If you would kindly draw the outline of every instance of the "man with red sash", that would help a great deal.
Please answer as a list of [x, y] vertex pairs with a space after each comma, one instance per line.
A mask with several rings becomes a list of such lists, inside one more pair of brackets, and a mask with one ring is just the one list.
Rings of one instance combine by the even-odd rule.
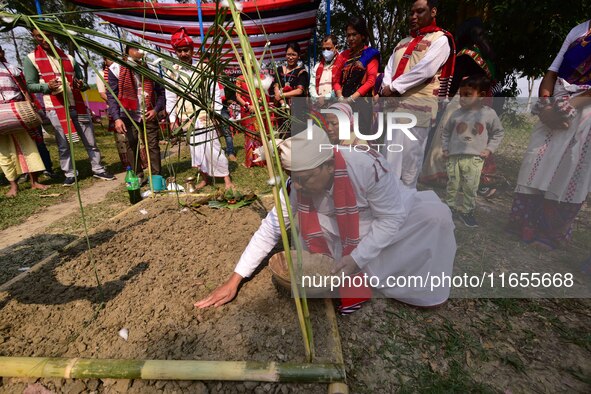
[[[427, 281], [430, 275], [451, 276], [456, 247], [453, 231], [454, 227], [450, 212], [433, 191], [419, 192], [403, 187], [383, 157], [374, 151], [357, 150], [350, 147], [333, 147], [325, 131], [315, 126], [280, 143], [278, 147], [283, 168], [290, 173], [290, 202], [282, 202], [284, 217], [288, 226], [287, 203], [291, 205], [297, 219], [297, 224], [304, 248], [310, 252], [324, 254], [334, 259], [333, 275], [341, 277], [362, 278], [367, 275], [371, 280], [351, 285], [343, 281], [338, 293], [340, 300], [339, 313], [347, 314], [359, 309], [362, 303], [379, 294], [416, 306], [427, 307], [440, 305], [449, 298], [450, 288], [444, 285], [432, 289], [417, 282], [398, 286], [391, 279], [412, 277]], [[273, 208], [251, 239], [229, 279], [205, 298], [194, 304], [199, 308], [223, 305], [234, 298], [243, 279], [250, 277], [281, 237], [277, 208]]]
[[[47, 116], [53, 125], [58, 146], [61, 167], [65, 175], [64, 186], [71, 186], [75, 184], [75, 177], [70, 149], [67, 134], [72, 133], [71, 137], [77, 134], [84, 145], [90, 160], [94, 177], [105, 180], [115, 180], [114, 176], [106, 171], [101, 162], [101, 154], [96, 144], [93, 128], [91, 124], [83, 124], [79, 122], [78, 115], [86, 115], [88, 111], [80, 92], [89, 89], [84, 80], [82, 71], [72, 56], [66, 54], [60, 49], [55, 46], [52, 35], [47, 32], [42, 33], [35, 28], [31, 33], [38, 44], [35, 50], [24, 59], [23, 67], [28, 90], [32, 93], [42, 93]], [[64, 95], [67, 95], [70, 115], [70, 122], [68, 123]], [[46, 36], [49, 42], [45, 40]]]
[[322, 40], [322, 59], [313, 68], [310, 76], [309, 91], [310, 97], [315, 101], [317, 101], [320, 106], [324, 106], [324, 101], [332, 99], [336, 97], [335, 92], [333, 89], [332, 78], [333, 67], [335, 64], [339, 53], [337, 49], [337, 40], [335, 36], [331, 34], [326, 36]]
[[[234, 188], [229, 175], [228, 161], [222, 150], [217, 131], [207, 111], [201, 109], [191, 102], [180, 97], [172, 91], [166, 89], [166, 107], [169, 118], [171, 124], [181, 126], [188, 135], [192, 165], [203, 177], [202, 181], [196, 185], [197, 189], [203, 188], [216, 177], [223, 177], [226, 189]], [[171, 44], [182, 64], [175, 64], [167, 74], [183, 91], [191, 91], [198, 80], [202, 77], [194, 67], [192, 70], [194, 51], [194, 42], [186, 32], [185, 28], [181, 26], [171, 37]], [[209, 101], [210, 108], [219, 114], [222, 109], [222, 86], [218, 82], [209, 80], [208, 84], [210, 94], [213, 100]], [[202, 72], [207, 71], [208, 67], [203, 63], [199, 63], [196, 67]]]
[[[165, 101], [164, 88], [159, 84], [133, 71], [133, 66], [144, 61], [144, 53], [135, 46], [128, 45], [125, 49], [126, 57], [129, 67], [124, 66], [114, 63], [109, 67], [108, 82], [113, 93], [107, 92], [108, 111], [110, 116], [114, 121], [115, 132], [126, 135], [129, 145], [127, 156], [135, 172], [143, 179], [143, 171], [140, 158], [137, 157], [139, 138], [143, 141], [148, 151], [151, 171], [152, 175], [160, 175], [161, 169], [161, 159], [159, 141], [159, 135], [160, 129], [157, 114], [165, 108]], [[148, 141], [144, 141], [144, 122]]]
[[410, 16], [411, 35], [398, 43], [389, 60], [384, 73], [381, 96], [386, 97], [401, 97], [397, 100], [397, 111], [411, 113], [417, 117], [417, 125], [410, 130], [416, 138], [415, 142], [397, 132], [390, 143], [397, 143], [403, 146], [403, 152], [387, 152], [387, 159], [399, 174], [404, 185], [410, 188], [416, 188], [417, 179], [421, 171], [425, 148], [429, 133], [436, 116], [438, 107], [438, 98], [444, 98], [448, 96], [450, 80], [453, 75], [455, 48], [452, 35], [436, 25], [437, 0], [416, 0], [412, 6]]

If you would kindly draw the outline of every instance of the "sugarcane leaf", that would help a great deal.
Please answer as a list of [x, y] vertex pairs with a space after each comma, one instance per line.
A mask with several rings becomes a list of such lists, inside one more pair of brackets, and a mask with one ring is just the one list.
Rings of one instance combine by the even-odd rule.
[[226, 201], [222, 201], [212, 200], [208, 202], [208, 206], [212, 208], [219, 209], [223, 208], [228, 206], [228, 203]]

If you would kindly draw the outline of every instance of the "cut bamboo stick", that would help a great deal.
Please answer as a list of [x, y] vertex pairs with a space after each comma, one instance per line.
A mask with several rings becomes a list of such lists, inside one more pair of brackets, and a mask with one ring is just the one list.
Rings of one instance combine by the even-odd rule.
[[338, 382], [333, 383], [329, 384], [328, 390], [328, 394], [349, 394], [348, 386], [344, 383]]
[[255, 381], [270, 382], [329, 383], [343, 381], [345, 377], [344, 366], [337, 364], [282, 363], [268, 362], [222, 361], [168, 360], [146, 360], [55, 358], [31, 357], [0, 357], [0, 376], [5, 377], [99, 379], [109, 378], [116, 379], [177, 380]]

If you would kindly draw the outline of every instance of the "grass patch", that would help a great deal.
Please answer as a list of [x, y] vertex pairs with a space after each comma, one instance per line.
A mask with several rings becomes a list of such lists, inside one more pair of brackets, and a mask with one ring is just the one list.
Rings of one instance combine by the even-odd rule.
[[[234, 145], [236, 152], [237, 162], [229, 162], [229, 170], [232, 181], [240, 191], [246, 192], [251, 191], [259, 195], [271, 192], [272, 187], [266, 183], [269, 178], [266, 167], [257, 167], [247, 168], [242, 165], [245, 159], [244, 140], [243, 134], [237, 134], [234, 138]], [[197, 177], [199, 172], [196, 168], [192, 168], [189, 147], [184, 143], [180, 151], [173, 147], [174, 152], [168, 158], [163, 161], [162, 165], [168, 175], [175, 175], [179, 184], [183, 186], [187, 177]], [[220, 178], [215, 178], [214, 183], [200, 190], [199, 192], [210, 193], [224, 187], [224, 181]], [[225, 141], [222, 137], [221, 142]]]
[[[0, 230], [22, 223], [30, 216], [42, 210], [46, 207], [65, 201], [76, 194], [75, 187], [62, 187], [63, 176], [53, 179], [49, 179], [43, 176], [40, 179], [42, 183], [51, 186], [47, 191], [31, 190], [29, 181], [19, 185], [19, 192], [16, 198], [9, 199], [3, 196], [8, 189], [8, 182], [2, 173], [0, 177]], [[95, 129], [96, 141], [102, 155], [102, 163], [106, 166], [108, 171], [114, 173], [122, 171], [112, 134], [107, 132], [101, 125], [97, 125]], [[76, 167], [79, 172], [78, 180], [80, 189], [88, 188], [95, 182], [105, 182], [94, 178], [93, 179], [91, 167], [85, 148], [81, 142], [76, 142], [74, 146], [74, 155]], [[54, 168], [60, 175], [57, 145], [54, 136], [46, 137], [45, 141], [51, 156]], [[59, 197], [40, 197], [49, 194], [59, 194]]]
[[[22, 223], [30, 216], [41, 211], [46, 207], [68, 200], [76, 194], [75, 188], [62, 187], [63, 176], [57, 179], [49, 179], [43, 176], [41, 178], [42, 183], [52, 186], [46, 191], [31, 190], [29, 182], [19, 185], [19, 192], [16, 198], [9, 199], [3, 196], [8, 189], [8, 182], [2, 174], [0, 180], [0, 230]], [[252, 191], [257, 194], [269, 193], [272, 187], [267, 184], [268, 177], [267, 169], [263, 167], [246, 168], [240, 164], [244, 162], [244, 135], [238, 134], [234, 140], [238, 162], [230, 162], [230, 171], [233, 182], [241, 191]], [[162, 151], [171, 150], [162, 162], [163, 176], [176, 175], [180, 185], [184, 185], [185, 178], [197, 175], [197, 170], [191, 167], [191, 162], [189, 148], [184, 144], [180, 150], [174, 147], [162, 147]], [[102, 155], [102, 161], [109, 172], [118, 173], [123, 171], [115, 145], [113, 134], [108, 132], [102, 125], [95, 125], [95, 134], [97, 143]], [[96, 182], [104, 182], [92, 177], [92, 172], [86, 151], [82, 143], [74, 143], [74, 153], [80, 189], [86, 189]], [[53, 161], [54, 169], [60, 173], [59, 168], [58, 151], [54, 136], [46, 137], [45, 141]], [[213, 192], [219, 187], [224, 187], [223, 179], [216, 179], [214, 184], [200, 191], [208, 193]], [[122, 188], [120, 202], [125, 203], [127, 195]], [[94, 224], [92, 209], [85, 214], [90, 215], [90, 221]], [[59, 194], [59, 197], [40, 197], [49, 194]], [[68, 227], [73, 228], [80, 227], [72, 223]], [[94, 216], [101, 216], [99, 212]]]
[[398, 393], [415, 393], [419, 392], [424, 393], [497, 393], [498, 390], [486, 384], [472, 380], [459, 362], [452, 361], [448, 372], [444, 374], [437, 373], [431, 370], [430, 366], [422, 365], [418, 366], [412, 380], [402, 384]]

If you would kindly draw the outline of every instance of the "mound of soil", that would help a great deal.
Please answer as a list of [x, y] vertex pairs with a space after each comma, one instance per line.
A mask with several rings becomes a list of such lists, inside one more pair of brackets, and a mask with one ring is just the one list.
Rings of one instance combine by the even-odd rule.
[[[173, 359], [283, 361], [304, 362], [305, 355], [293, 299], [279, 294], [272, 283], [270, 272], [265, 268], [241, 288], [238, 299], [218, 309], [197, 310], [192, 306], [195, 301], [204, 297], [228, 277], [266, 211], [260, 204], [237, 211], [181, 208], [174, 197], [146, 200], [122, 218], [104, 224], [92, 235], [90, 252], [84, 245], [68, 251], [0, 294], [0, 356], [15, 356], [147, 359]], [[58, 380], [44, 379], [37, 382], [53, 391], [74, 392], [96, 391], [154, 392], [234, 392], [238, 391], [287, 392], [292, 391], [325, 392], [327, 386], [244, 383], [84, 380]], [[324, 305], [322, 301], [310, 300], [318, 361], [334, 361]], [[0, 390], [7, 392], [21, 391], [36, 380], [4, 378]], [[124, 327], [130, 332], [127, 342], [117, 334]]]

